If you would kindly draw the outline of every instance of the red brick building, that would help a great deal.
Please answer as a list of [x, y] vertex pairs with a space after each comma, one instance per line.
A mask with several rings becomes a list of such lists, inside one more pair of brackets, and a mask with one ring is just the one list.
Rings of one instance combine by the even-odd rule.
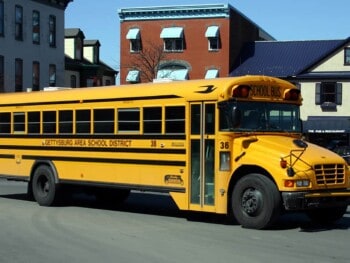
[[198, 79], [203, 78], [226, 77], [232, 70], [243, 44], [250, 41], [263, 40], [275, 40], [271, 36], [237, 10], [230, 5], [224, 4], [212, 5], [173, 6], [120, 9], [118, 13], [120, 18], [120, 80], [121, 84], [153, 81], [151, 79]]

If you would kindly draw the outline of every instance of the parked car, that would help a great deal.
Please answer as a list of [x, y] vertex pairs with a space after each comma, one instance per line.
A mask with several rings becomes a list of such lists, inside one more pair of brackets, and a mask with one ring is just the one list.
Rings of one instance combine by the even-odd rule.
[[340, 146], [336, 147], [332, 150], [344, 158], [349, 165], [350, 165], [350, 146]]

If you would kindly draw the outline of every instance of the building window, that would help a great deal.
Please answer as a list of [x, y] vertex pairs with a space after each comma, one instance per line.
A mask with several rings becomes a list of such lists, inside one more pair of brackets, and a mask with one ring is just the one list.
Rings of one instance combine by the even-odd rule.
[[80, 38], [76, 38], [75, 41], [75, 59], [80, 60], [82, 59], [82, 49], [83, 51], [82, 46], [83, 46], [82, 43], [82, 39]]
[[127, 75], [126, 80], [126, 82], [135, 83], [139, 83], [140, 81], [140, 71], [138, 70], [130, 70]]
[[205, 79], [211, 79], [219, 77], [219, 70], [217, 69], [208, 69], [205, 75]]
[[99, 64], [99, 47], [95, 46], [93, 49], [93, 63], [98, 64]]
[[0, 92], [4, 92], [4, 57], [2, 56], [0, 56]]
[[316, 87], [315, 102], [316, 105], [321, 105], [321, 107], [331, 108], [335, 108], [337, 104], [338, 105], [342, 105], [342, 83], [330, 82], [324, 82], [322, 83], [316, 83]]
[[169, 28], [164, 28], [161, 33], [160, 37], [163, 39], [164, 43], [164, 51], [173, 52], [179, 52], [183, 51], [184, 47], [183, 31], [183, 27], [171, 27]]
[[75, 75], [71, 75], [70, 80], [70, 85], [72, 88], [76, 88], [77, 86], [77, 79]]
[[56, 47], [56, 17], [52, 15], [50, 15], [49, 18], [49, 46], [52, 47]]
[[133, 39], [131, 40], [130, 41], [130, 52], [140, 52], [141, 50], [141, 43], [140, 39]]
[[211, 50], [218, 50], [219, 48], [219, 39], [217, 38], [208, 38], [208, 49]]
[[0, 36], [4, 36], [4, 2], [0, 0]]
[[32, 18], [32, 39], [34, 44], [40, 44], [40, 15], [39, 11], [33, 11]]
[[170, 39], [164, 39], [164, 51], [176, 52], [183, 51], [183, 40], [181, 39], [172, 39], [168, 38]]
[[34, 61], [33, 64], [33, 82], [32, 89], [33, 91], [37, 91], [39, 90], [40, 82], [40, 63], [36, 61]]
[[23, 39], [23, 10], [22, 6], [16, 5], [15, 8], [15, 39], [18, 40], [22, 41]]
[[350, 48], [345, 48], [344, 51], [344, 64], [346, 65], [350, 65]]
[[219, 27], [217, 26], [209, 26], [206, 31], [205, 36], [206, 37], [208, 38], [208, 48], [211, 52], [213, 50], [217, 50], [220, 48], [219, 43], [220, 43], [219, 32]]
[[126, 36], [126, 39], [130, 40], [130, 52], [137, 52], [141, 51], [141, 42], [140, 33], [140, 29], [136, 28], [132, 28], [131, 30], [130, 28]]
[[158, 70], [157, 75], [157, 79], [162, 79], [181, 80], [188, 80], [189, 78], [188, 74], [188, 70], [185, 66], [174, 64], [168, 64], [163, 66]]
[[56, 85], [56, 65], [52, 64], [50, 64], [49, 67], [49, 86], [51, 87], [55, 87]]
[[15, 90], [16, 92], [20, 92], [23, 91], [23, 61], [24, 60], [16, 58], [18, 59], [15, 59]]

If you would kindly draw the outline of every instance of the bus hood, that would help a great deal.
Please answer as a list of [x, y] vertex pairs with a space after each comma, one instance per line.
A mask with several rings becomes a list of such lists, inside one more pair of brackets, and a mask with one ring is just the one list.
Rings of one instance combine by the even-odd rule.
[[[314, 144], [297, 139], [293, 137], [286, 136], [266, 135], [255, 135], [253, 136], [242, 137], [235, 139], [234, 145], [234, 149], [236, 149], [236, 156], [235, 160], [246, 163], [257, 164], [261, 163], [262, 167], [266, 167], [266, 165], [280, 165], [281, 160], [286, 161], [288, 166], [292, 164], [299, 169], [304, 170], [309, 169], [315, 165], [320, 164], [346, 164], [343, 158], [337, 154], [329, 150]], [[242, 149], [240, 153], [238, 153], [238, 149]]]

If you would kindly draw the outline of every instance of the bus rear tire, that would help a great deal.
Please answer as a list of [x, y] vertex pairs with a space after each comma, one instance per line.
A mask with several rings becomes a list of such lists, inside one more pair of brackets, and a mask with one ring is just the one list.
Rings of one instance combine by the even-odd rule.
[[35, 171], [33, 176], [32, 183], [32, 190], [34, 198], [39, 205], [42, 206], [50, 206], [54, 204], [57, 198], [58, 194], [58, 187], [55, 182], [55, 178], [52, 170], [49, 166], [45, 165], [40, 165]]
[[250, 174], [245, 176], [238, 181], [235, 186], [232, 193], [232, 212], [237, 222], [245, 228], [262, 229], [269, 227], [274, 223], [281, 213], [281, 196], [274, 182], [262, 174]]

